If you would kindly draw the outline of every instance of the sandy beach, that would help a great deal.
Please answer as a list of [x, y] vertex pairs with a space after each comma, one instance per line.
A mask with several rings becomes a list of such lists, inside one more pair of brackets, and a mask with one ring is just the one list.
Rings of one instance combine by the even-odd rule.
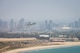
[[36, 38], [0, 38], [0, 42], [7, 42], [11, 41], [9, 42], [14, 41], [23, 41], [32, 40], [36, 40]]
[[[18, 53], [23, 51], [27, 51], [40, 49], [51, 48], [56, 48], [65, 47], [76, 46], [80, 45], [80, 42], [57, 42], [63, 44], [61, 45], [55, 45], [43, 46], [38, 46], [34, 47], [24, 48], [16, 49], [4, 52], [2, 53]], [[57, 43], [56, 41], [55, 43]], [[53, 41], [53, 43], [54, 43], [54, 42]], [[51, 42], [51, 44], [52, 44], [52, 43]]]

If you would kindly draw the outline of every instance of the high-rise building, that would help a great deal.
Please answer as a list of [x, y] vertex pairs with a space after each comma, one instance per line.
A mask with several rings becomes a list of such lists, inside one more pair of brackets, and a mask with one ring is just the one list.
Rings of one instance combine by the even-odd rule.
[[70, 22], [69, 27], [74, 28], [74, 24], [72, 22], [71, 24]]
[[2, 22], [2, 27], [7, 29], [8, 25], [9, 24], [5, 21]]
[[45, 20], [45, 30], [48, 30], [48, 22], [49, 21]]
[[2, 24], [2, 20], [0, 18], [0, 28]]
[[18, 30], [23, 30], [24, 28], [24, 20], [25, 19], [21, 18], [18, 25]]
[[80, 17], [79, 19], [79, 29], [80, 27]]
[[10, 22], [9, 26], [10, 30], [10, 32], [13, 32], [14, 31], [14, 27], [15, 23], [13, 19], [11, 19]]
[[45, 26], [44, 22], [40, 22], [39, 25], [39, 30], [41, 31], [45, 30]]
[[77, 21], [74, 22], [74, 27], [77, 28], [79, 28], [79, 22]]
[[52, 30], [53, 26], [53, 24], [52, 20], [49, 20], [48, 27], [49, 30]]
[[0, 18], [0, 32], [8, 32], [8, 23], [6, 21], [2, 21]]
[[46, 19], [45, 21], [45, 30], [52, 30], [53, 26], [53, 24], [52, 20], [47, 21]]

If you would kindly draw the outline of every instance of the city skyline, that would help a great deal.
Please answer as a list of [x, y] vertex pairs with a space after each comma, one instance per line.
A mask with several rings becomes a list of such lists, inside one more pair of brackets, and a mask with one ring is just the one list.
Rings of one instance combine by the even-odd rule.
[[55, 23], [51, 20], [45, 20], [41, 22], [29, 22], [31, 21], [27, 22], [26, 21], [26, 20], [22, 18], [16, 22], [15, 23], [14, 19], [12, 19], [9, 21], [5, 21], [0, 19], [0, 31], [3, 32], [15, 32], [22, 31], [20, 32], [29, 31], [27, 30], [32, 31], [38, 31], [36, 30], [41, 31], [47, 31], [45, 30], [50, 31], [56, 29], [68, 28], [71, 29], [71, 28], [74, 29], [80, 29], [80, 19], [79, 19], [75, 21], [72, 22], [74, 23], [69, 23], [67, 26], [66, 24], [62, 25], [58, 23], [57, 24]]
[[38, 21], [51, 20], [55, 22], [53, 23], [70, 23], [74, 21], [75, 21], [80, 18], [80, 14], [79, 16], [80, 12], [80, 5], [79, 7], [80, 3], [80, 0], [0, 0], [0, 8], [1, 6], [0, 13], [0, 19], [10, 21], [8, 20], [14, 19], [16, 22], [22, 18], [23, 18], [27, 21]]

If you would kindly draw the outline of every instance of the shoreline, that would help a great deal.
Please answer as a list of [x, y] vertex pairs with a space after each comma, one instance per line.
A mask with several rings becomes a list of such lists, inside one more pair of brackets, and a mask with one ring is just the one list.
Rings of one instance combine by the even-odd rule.
[[[2, 53], [19, 53], [25, 51], [38, 50], [43, 49], [54, 48], [58, 48], [67, 47], [76, 46], [80, 46], [80, 42], [60, 42], [64, 44], [60, 45], [54, 45], [42, 46], [37, 46], [33, 47], [25, 48], [16, 49], [4, 52]], [[53, 41], [53, 43], [54, 43], [54, 42]]]

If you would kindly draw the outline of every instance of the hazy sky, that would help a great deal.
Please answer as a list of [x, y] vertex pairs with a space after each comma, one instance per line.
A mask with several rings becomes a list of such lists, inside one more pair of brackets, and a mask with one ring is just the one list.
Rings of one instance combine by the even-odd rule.
[[63, 23], [66, 22], [64, 23], [75, 21], [73, 20], [78, 20], [80, 17], [80, 0], [0, 0], [0, 18], [4, 20], [9, 20], [13, 18], [15, 21], [20, 20], [18, 19], [23, 18], [28, 21], [30, 21], [28, 20], [34, 21], [47, 20], [45, 19], [49, 20], [53, 20], [55, 22], [59, 22]]

